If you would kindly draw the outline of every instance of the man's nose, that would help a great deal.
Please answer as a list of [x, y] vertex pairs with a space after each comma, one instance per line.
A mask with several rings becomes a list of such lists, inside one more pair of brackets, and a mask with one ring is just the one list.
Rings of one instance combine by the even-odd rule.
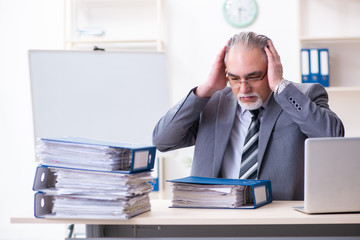
[[240, 84], [240, 93], [245, 93], [243, 94], [251, 92], [251, 86], [245, 81], [242, 82], [238, 84]]

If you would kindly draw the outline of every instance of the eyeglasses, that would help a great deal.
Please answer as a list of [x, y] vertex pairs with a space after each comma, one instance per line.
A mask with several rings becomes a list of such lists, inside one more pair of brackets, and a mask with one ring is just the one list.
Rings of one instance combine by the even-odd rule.
[[235, 76], [233, 77], [228, 75], [227, 71], [226, 74], [226, 78], [228, 79], [230, 86], [230, 87], [235, 88], [240, 88], [241, 84], [241, 83], [252, 84], [258, 81], [260, 81], [264, 79], [267, 74], [267, 69], [262, 77], [251, 77], [246, 80], [239, 80], [239, 77]]

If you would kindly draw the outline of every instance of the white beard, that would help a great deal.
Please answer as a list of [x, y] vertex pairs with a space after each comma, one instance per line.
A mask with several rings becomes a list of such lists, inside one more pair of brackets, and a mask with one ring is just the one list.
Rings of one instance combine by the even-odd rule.
[[[263, 102], [261, 98], [258, 93], [243, 94], [239, 93], [237, 96], [238, 103], [240, 104], [241, 108], [248, 110], [254, 110], [260, 108], [263, 104]], [[240, 100], [241, 97], [248, 97], [250, 96], [256, 96], [257, 98], [258, 99], [254, 102], [249, 103], [245, 103]]]

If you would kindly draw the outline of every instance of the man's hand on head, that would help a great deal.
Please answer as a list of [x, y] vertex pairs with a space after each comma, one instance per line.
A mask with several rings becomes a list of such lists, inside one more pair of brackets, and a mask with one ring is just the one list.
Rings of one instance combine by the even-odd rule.
[[226, 50], [226, 46], [224, 46], [221, 50], [217, 56], [215, 61], [212, 66], [212, 68], [208, 77], [207, 81], [203, 83], [196, 89], [195, 94], [199, 97], [203, 98], [207, 97], [211, 97], [216, 91], [221, 90], [225, 88], [227, 83], [226, 78], [225, 69], [226, 69], [224, 61]]
[[280, 57], [275, 48], [272, 42], [273, 41], [267, 40], [268, 45], [264, 49], [266, 53], [268, 60], [268, 68], [267, 75], [270, 89], [274, 92], [276, 88], [276, 86], [280, 83], [283, 78], [283, 70]]

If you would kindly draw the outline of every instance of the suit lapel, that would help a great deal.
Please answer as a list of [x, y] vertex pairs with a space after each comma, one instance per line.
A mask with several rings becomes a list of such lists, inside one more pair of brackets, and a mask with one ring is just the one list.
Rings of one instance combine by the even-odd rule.
[[217, 107], [217, 115], [215, 129], [215, 146], [216, 150], [214, 154], [214, 163], [213, 170], [214, 176], [218, 176], [220, 171], [223, 158], [230, 136], [231, 132], [233, 126], [236, 113], [237, 106], [237, 102], [231, 90], [227, 93], [224, 93], [220, 96], [219, 103]]
[[261, 167], [263, 160], [264, 155], [273, 129], [278, 118], [282, 111], [282, 109], [276, 102], [273, 95], [269, 98], [269, 103], [263, 114], [263, 120], [261, 123], [259, 137], [258, 157], [258, 161], [259, 165], [258, 169], [261, 169]]

